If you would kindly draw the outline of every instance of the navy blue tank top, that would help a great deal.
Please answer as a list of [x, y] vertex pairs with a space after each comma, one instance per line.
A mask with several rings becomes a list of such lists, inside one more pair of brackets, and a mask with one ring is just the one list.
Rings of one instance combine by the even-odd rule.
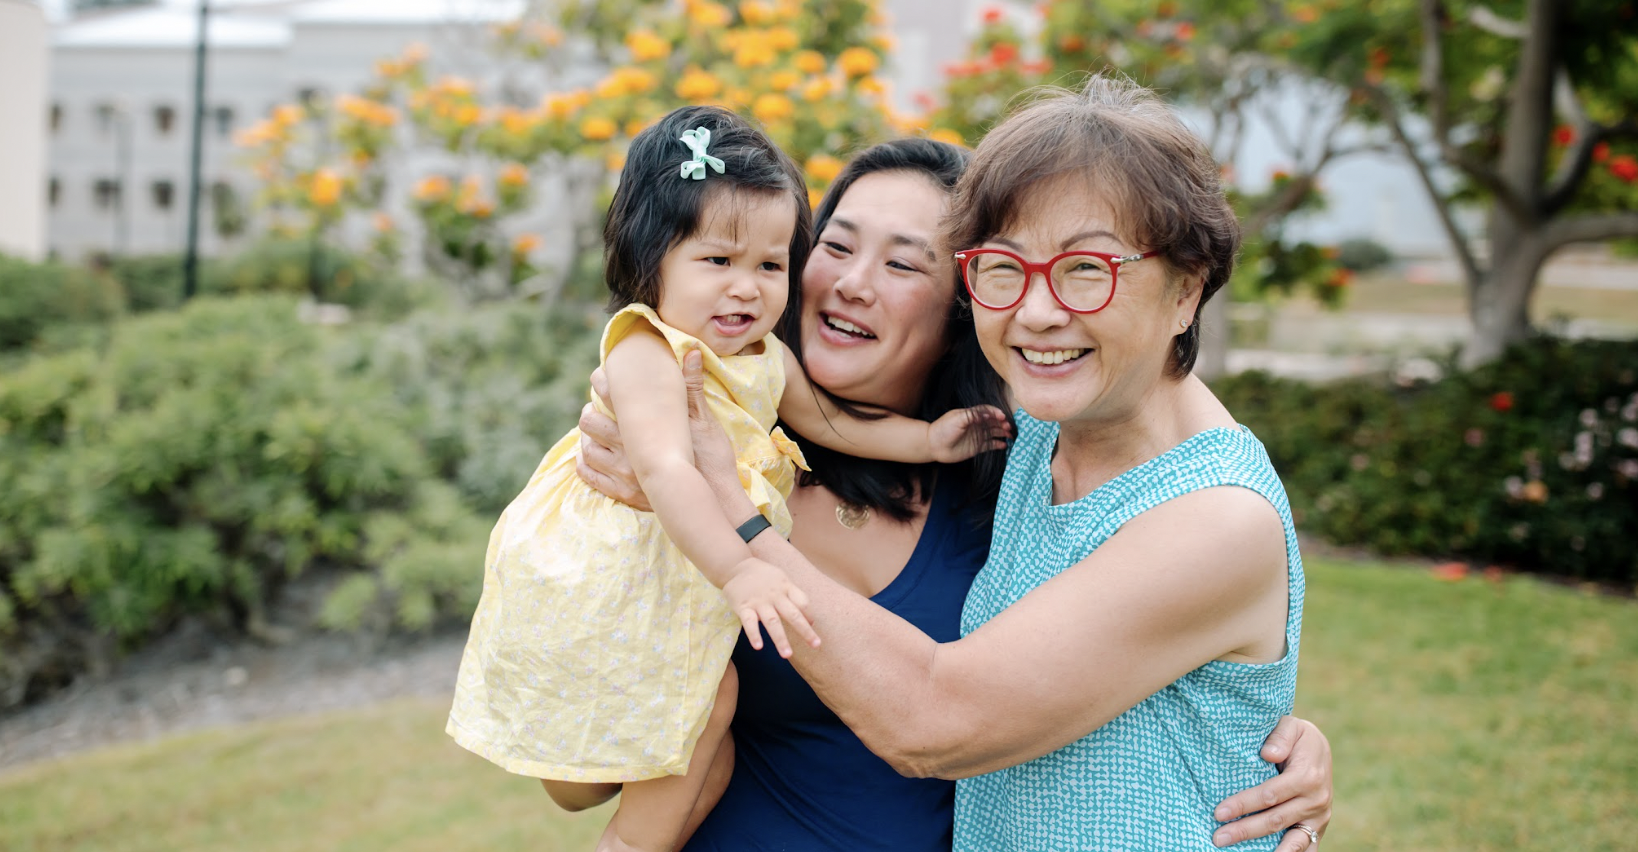
[[[789, 662], [780, 658], [767, 641], [759, 653], [742, 636], [732, 655], [740, 681], [739, 701], [732, 728], [736, 751], [734, 772], [723, 797], [685, 847], [683, 852], [802, 852], [949, 852], [952, 845], [954, 781], [905, 778], [873, 753], [822, 702]], [[955, 487], [936, 488], [922, 533], [906, 566], [873, 600], [942, 643], [958, 639], [962, 607], [973, 578], [986, 560], [990, 538], [989, 513], [962, 512]]]

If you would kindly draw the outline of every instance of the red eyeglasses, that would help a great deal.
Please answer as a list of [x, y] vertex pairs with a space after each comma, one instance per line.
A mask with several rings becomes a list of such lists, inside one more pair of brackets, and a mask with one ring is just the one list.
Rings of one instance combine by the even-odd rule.
[[955, 253], [966, 289], [978, 305], [991, 310], [1008, 310], [1019, 304], [1027, 292], [1031, 277], [1036, 274], [1044, 275], [1054, 299], [1068, 311], [1083, 314], [1094, 313], [1106, 308], [1114, 296], [1118, 271], [1123, 265], [1154, 256], [1155, 252], [1121, 255], [1088, 251], [1065, 252], [1041, 263], [1030, 262], [1010, 251], [999, 249], [974, 249]]

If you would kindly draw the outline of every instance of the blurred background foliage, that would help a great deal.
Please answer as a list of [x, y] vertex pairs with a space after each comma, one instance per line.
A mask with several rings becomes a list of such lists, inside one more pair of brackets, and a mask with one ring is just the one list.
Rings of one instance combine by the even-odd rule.
[[[1368, 239], [1327, 246], [1291, 237], [1298, 217], [1325, 204], [1320, 173], [1341, 157], [1393, 149], [1393, 109], [1427, 115], [1432, 106], [1417, 45], [1422, 7], [1415, 2], [1049, 3], [988, 9], [966, 58], [947, 69], [943, 91], [914, 96], [916, 112], [899, 112], [881, 74], [894, 46], [874, 2], [588, 0], [544, 5], [540, 14], [494, 29], [491, 49], [520, 69], [495, 86], [431, 74], [424, 49], [384, 59], [360, 92], [279, 107], [239, 138], [264, 183], [253, 214], [270, 226], [248, 250], [204, 264], [199, 300], [182, 307], [178, 257], [115, 258], [84, 266], [0, 259], [0, 709], [45, 694], [190, 618], [208, 619], [275, 642], [285, 628], [268, 617], [281, 590], [300, 576], [328, 578], [311, 625], [365, 631], [419, 630], [468, 618], [480, 586], [482, 549], [492, 520], [579, 412], [601, 325], [600, 219], [629, 138], [680, 103], [721, 103], [755, 117], [803, 166], [816, 200], [853, 150], [901, 133], [973, 145], [1025, 87], [1113, 66], [1200, 115], [1219, 159], [1231, 163], [1249, 122], [1275, 98], [1304, 92], [1315, 108], [1285, 136], [1291, 167], [1233, 196], [1249, 235], [1233, 297], [1254, 300], [1287, 293], [1339, 305], [1355, 277], [1393, 260]], [[1388, 553], [1439, 556], [1592, 580], [1630, 591], [1638, 580], [1638, 558], [1622, 537], [1638, 527], [1638, 345], [1524, 337], [1476, 371], [1449, 359], [1410, 378], [1368, 377], [1316, 385], [1251, 373], [1215, 381], [1224, 402], [1268, 444], [1306, 532]], [[1633, 38], [1582, 24], [1595, 13], [1621, 17], [1633, 4], [1584, 1], [1566, 13], [1566, 33], [1587, 60], [1578, 117], [1543, 127], [1542, 168], [1564, 192], [1551, 216], [1615, 216], [1638, 205], [1630, 121]], [[1467, 133], [1458, 144], [1417, 148], [1420, 157], [1496, 162], [1519, 38], [1491, 33], [1473, 4], [1444, 4], [1446, 110]], [[573, 244], [562, 259], [547, 264], [542, 223], [529, 217], [549, 182], [562, 200], [550, 224]], [[1482, 168], [1461, 175], [1441, 203], [1500, 203]], [[589, 67], [606, 71], [581, 87], [546, 85]], [[1528, 11], [1522, 0], [1492, 10], [1504, 24]]]

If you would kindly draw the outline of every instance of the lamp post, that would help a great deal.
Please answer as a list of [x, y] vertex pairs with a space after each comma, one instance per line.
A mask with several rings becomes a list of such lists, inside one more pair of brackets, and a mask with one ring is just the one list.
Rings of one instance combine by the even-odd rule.
[[198, 8], [198, 24], [195, 49], [193, 102], [190, 151], [190, 174], [188, 186], [188, 210], [186, 246], [184, 260], [183, 300], [191, 299], [197, 292], [199, 220], [199, 210], [201, 199], [201, 169], [203, 128], [205, 113], [204, 99], [207, 51], [207, 27], [209, 12], [209, 0], [200, 0]]

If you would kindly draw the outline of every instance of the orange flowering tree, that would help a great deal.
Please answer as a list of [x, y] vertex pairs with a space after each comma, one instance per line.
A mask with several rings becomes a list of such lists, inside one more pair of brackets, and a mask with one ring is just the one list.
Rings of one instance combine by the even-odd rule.
[[[286, 228], [329, 228], [348, 215], [368, 216], [373, 245], [389, 259], [401, 252], [400, 225], [382, 211], [383, 199], [404, 198], [422, 238], [422, 263], [475, 299], [507, 297], [534, 290], [555, 294], [575, 268], [597, 251], [602, 209], [630, 138], [671, 109], [684, 104], [718, 104], [751, 116], [805, 169], [814, 201], [841, 169], [841, 152], [924, 126], [919, 118], [894, 112], [880, 72], [891, 47], [873, 0], [747, 0], [732, 6], [707, 0], [655, 3], [638, 0], [574, 1], [493, 29], [492, 53], [502, 68], [545, 70], [550, 78], [570, 79], [585, 66], [588, 48], [605, 74], [588, 86], [529, 92], [520, 81], [529, 75], [501, 73], [492, 91], [465, 79], [432, 76], [424, 49], [380, 62], [374, 80], [356, 96], [337, 99], [326, 122], [303, 122], [303, 108], [283, 106], [240, 138], [265, 182], [264, 201]], [[550, 271], [539, 268], [544, 234], [537, 184], [556, 180], [567, 201], [554, 204], [549, 225], [571, 231], [571, 260]], [[395, 196], [386, 182], [407, 173], [412, 182]]]
[[[1284, 33], [1295, 23], [1267, 13], [1278, 5], [1256, 0], [1146, 2], [1109, 0], [1098, 3], [1044, 2], [1029, 8], [1005, 3], [982, 10], [982, 27], [963, 60], [946, 66], [943, 96], [917, 95], [933, 126], [969, 139], [978, 138], [1013, 105], [1014, 94], [1042, 84], [1073, 85], [1091, 71], [1114, 70], [1157, 90], [1196, 116], [1212, 152], [1225, 167], [1224, 180], [1245, 227], [1246, 243], [1233, 285], [1235, 298], [1257, 298], [1271, 292], [1305, 292], [1332, 306], [1340, 302], [1353, 273], [1339, 264], [1338, 250], [1287, 236], [1293, 218], [1324, 206], [1318, 175], [1329, 164], [1356, 151], [1381, 148], [1377, 143], [1341, 143], [1347, 91], [1309, 81], [1271, 56], [1269, 27]], [[1246, 128], [1255, 119], [1270, 124], [1287, 165], [1274, 171], [1260, 188], [1249, 188], [1236, 180], [1231, 167], [1243, 146]], [[1273, 109], [1275, 102], [1300, 88], [1314, 108], [1298, 129]]]
[[[1470, 366], [1486, 362], [1530, 333], [1529, 306], [1541, 266], [1554, 251], [1576, 241], [1638, 240], [1638, 33], [1636, 0], [1517, 0], [1483, 3], [1466, 0], [1194, 0], [1077, 2], [1049, 0], [1030, 9], [1001, 4], [984, 12], [984, 28], [965, 61], [950, 66], [943, 107], [928, 96], [934, 124], [976, 138], [1020, 88], [1106, 67], [1116, 68], [1200, 113], [1219, 161], [1233, 162], [1249, 121], [1265, 122], [1291, 165], [1275, 174], [1265, 189], [1236, 195], [1249, 240], [1236, 291], [1242, 293], [1306, 286], [1322, 298], [1338, 295], [1348, 279], [1326, 248], [1284, 239], [1290, 217], [1324, 203], [1318, 178], [1326, 167], [1355, 151], [1393, 151], [1414, 166], [1462, 267], [1474, 330], [1462, 358]], [[1465, 206], [1487, 209], [1484, 234], [1467, 234], [1455, 212]], [[1294, 124], [1270, 107], [1281, 100], [1307, 107]]]

